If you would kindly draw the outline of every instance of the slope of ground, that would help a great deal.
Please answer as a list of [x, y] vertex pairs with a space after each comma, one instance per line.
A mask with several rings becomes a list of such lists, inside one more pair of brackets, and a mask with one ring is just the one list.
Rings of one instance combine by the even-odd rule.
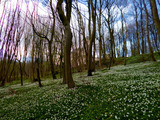
[[[141, 53], [140, 55], [132, 56], [127, 58], [126, 63], [129, 64], [137, 63], [149, 61], [152, 61], [151, 55], [149, 54], [144, 54], [142, 55]], [[123, 57], [119, 57], [115, 59], [115, 64], [114, 65], [124, 64], [124, 58]], [[156, 52], [155, 51], [154, 56], [156, 60], [160, 60], [160, 53]]]
[[80, 73], [74, 74], [74, 79], [77, 85], [75, 89], [67, 89], [67, 85], [61, 85], [61, 79], [55, 80], [47, 79], [41, 83], [45, 86], [41, 88], [38, 87], [37, 83], [25, 83], [22, 88], [19, 84], [7, 86], [3, 88], [0, 88], [0, 119], [2, 120], [35, 119], [39, 120], [42, 119], [52, 119], [67, 120], [72, 119], [93, 120], [120, 119], [156, 119], [160, 118], [160, 62], [149, 62], [130, 64], [125, 66], [121, 65], [112, 67], [110, 71], [106, 69], [96, 71], [92, 77], [85, 77], [86, 73]]

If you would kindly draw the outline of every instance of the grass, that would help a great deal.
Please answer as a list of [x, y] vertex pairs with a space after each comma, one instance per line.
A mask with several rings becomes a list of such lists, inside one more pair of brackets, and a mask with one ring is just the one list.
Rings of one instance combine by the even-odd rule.
[[72, 89], [67, 89], [67, 85], [61, 85], [62, 79], [52, 80], [51, 78], [47, 78], [42, 81], [43, 87], [41, 88], [38, 87], [38, 83], [24, 83], [23, 87], [20, 86], [20, 84], [9, 85], [0, 89], [0, 120], [24, 120], [28, 119], [31, 120], [35, 119], [39, 120], [46, 119], [51, 119], [66, 120], [73, 119], [89, 120], [130, 119], [159, 119], [160, 117], [160, 61], [156, 62], [148, 61], [148, 62], [129, 64], [125, 66], [121, 65], [115, 66], [110, 69], [112, 70], [105, 69], [96, 71], [92, 77], [86, 77], [87, 72], [81, 73], [77, 73], [73, 75], [76, 84], [76, 88]]
[[[146, 54], [142, 55], [143, 54], [139, 55], [133, 56], [127, 58], [126, 63], [127, 61], [127, 64], [139, 63], [148, 61], [152, 61], [152, 59], [150, 55], [151, 54]], [[122, 57], [117, 58], [115, 60], [115, 64], [112, 66], [118, 65], [122, 64], [120, 65], [124, 64], [124, 58]], [[160, 56], [158, 52], [155, 52], [154, 55], [155, 59], [158, 60], [160, 59]]]

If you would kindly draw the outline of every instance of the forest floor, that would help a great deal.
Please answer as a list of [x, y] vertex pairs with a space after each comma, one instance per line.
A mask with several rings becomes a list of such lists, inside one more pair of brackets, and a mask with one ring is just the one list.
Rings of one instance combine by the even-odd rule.
[[46, 79], [42, 81], [43, 87], [39, 88], [37, 83], [26, 83], [21, 88], [20, 84], [9, 85], [0, 89], [0, 120], [12, 120], [25, 119], [35, 120], [33, 119], [42, 120], [40, 119], [65, 120], [73, 119], [78, 120], [78, 119], [87, 120], [96, 120], [119, 119], [123, 120], [128, 119], [150, 119], [154, 120], [160, 118], [160, 61], [154, 62], [148, 61], [148, 62], [129, 64], [125, 66], [124, 65], [120, 65], [112, 67], [111, 70], [105, 69], [94, 72], [92, 77], [86, 77], [87, 72], [73, 74], [73, 77], [76, 84], [76, 88], [72, 89], [68, 89], [66, 85], [62, 85], [62, 79], [53, 80], [51, 79]]

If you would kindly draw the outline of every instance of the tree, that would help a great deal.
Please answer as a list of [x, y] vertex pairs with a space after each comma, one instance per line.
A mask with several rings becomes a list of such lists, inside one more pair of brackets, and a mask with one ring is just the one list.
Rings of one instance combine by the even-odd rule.
[[[126, 0], [124, 1], [122, 0], [118, 2], [119, 4], [118, 5], [121, 15], [121, 20], [122, 26], [121, 27], [122, 33], [123, 47], [123, 55], [121, 56], [125, 57], [124, 60], [124, 65], [126, 65], [127, 50], [127, 48], [126, 43], [127, 39], [127, 26], [123, 11], [124, 10], [124, 6], [127, 6], [127, 1]], [[125, 23], [125, 27], [124, 26], [124, 21]], [[126, 30], [126, 33], [125, 35], [125, 31]], [[126, 29], [124, 29], [125, 28], [126, 28]]]
[[139, 5], [140, 9], [140, 17], [141, 17], [140, 21], [141, 25], [140, 24], [141, 29], [141, 33], [142, 47], [142, 54], [146, 53], [145, 52], [145, 48], [144, 35], [145, 37], [144, 30], [144, 26], [143, 28], [144, 24], [143, 26], [144, 23], [143, 14], [144, 16], [143, 11], [143, 2], [144, 1], [140, 0], [140, 7]]
[[90, 5], [88, 7], [90, 10], [90, 6], [91, 4], [92, 16], [93, 24], [93, 28], [90, 40], [89, 47], [89, 51], [88, 54], [89, 52], [88, 59], [88, 76], [92, 76], [92, 46], [95, 41], [96, 29], [96, 6], [97, 0], [94, 1], [95, 5], [93, 7], [93, 1], [91, 0], [89, 0], [90, 4], [89, 2]]
[[99, 66], [101, 70], [102, 68], [102, 62], [101, 58], [102, 54], [102, 41], [101, 28], [101, 21], [102, 23], [101, 19], [102, 13], [102, 8], [104, 1], [100, 0], [99, 3], [99, 13], [98, 22], [98, 26], [99, 40]]
[[40, 32], [38, 32], [38, 30], [36, 28], [34, 23], [33, 22], [33, 16], [34, 10], [31, 16], [31, 22], [34, 33], [42, 39], [42, 38], [46, 40], [47, 40], [48, 44], [49, 57], [50, 67], [52, 75], [52, 78], [55, 79], [56, 79], [56, 77], [54, 67], [53, 56], [52, 49], [52, 45], [55, 34], [55, 15], [54, 10], [52, 4], [52, 0], [50, 0], [50, 7], [52, 15], [52, 19], [54, 20], [51, 20], [52, 22], [51, 28], [50, 31], [51, 29], [50, 34], [50, 38], [47, 36], [48, 34], [47, 32], [47, 35], [45, 33], [43, 33], [43, 29], [46, 27], [44, 25]]
[[71, 68], [71, 58], [70, 60], [71, 52], [72, 38], [72, 34], [70, 26], [71, 13], [72, 1], [73, 0], [66, 0], [66, 15], [65, 15], [63, 10], [62, 7], [63, 0], [58, 0], [57, 4], [57, 8], [60, 19], [64, 27], [64, 40], [65, 38], [64, 44], [65, 42], [64, 47], [64, 61], [65, 77], [64, 75], [67, 85], [68, 83], [68, 88], [74, 88], [75, 86], [75, 84], [72, 77]]
[[[79, 53], [80, 59], [79, 57], [80, 63], [81, 65], [83, 61], [82, 59], [81, 52], [81, 43], [80, 39], [81, 37], [80, 33], [82, 30], [83, 42], [83, 48], [85, 52], [85, 54], [86, 66], [88, 66], [88, 43], [86, 39], [85, 31], [85, 27], [83, 19], [79, 9], [78, 6], [77, 1], [76, 4], [76, 9], [78, 16], [79, 31]], [[90, 16], [89, 19], [89, 27], [88, 25], [89, 29], [89, 35], [90, 33]], [[89, 13], [90, 15], [90, 12]]]
[[151, 45], [149, 34], [149, 27], [148, 29], [149, 21], [149, 15], [146, 5], [145, 1], [143, 0], [143, 2], [146, 14], [146, 25], [147, 39], [149, 47], [149, 50], [153, 61], [157, 61], [156, 60], [153, 53], [153, 49]]
[[114, 12], [115, 6], [114, 8], [115, 4], [115, 0], [107, 0], [105, 6], [106, 4], [106, 8], [107, 16], [106, 18], [103, 14], [103, 18], [104, 16], [106, 23], [106, 27], [107, 25], [109, 33], [109, 37], [110, 51], [110, 59], [109, 70], [112, 63], [114, 64], [115, 62], [115, 58], [114, 60], [115, 56], [115, 45], [114, 30], [114, 24], [116, 16], [114, 16]]
[[[4, 55], [3, 58], [0, 63], [0, 80], [1, 84], [0, 86], [4, 86], [8, 79], [9, 73], [12, 74], [12, 69], [10, 69], [14, 59], [15, 59], [17, 49], [23, 34], [24, 34], [25, 21], [26, 17], [26, 15], [24, 20], [21, 25], [21, 21], [20, 17], [21, 13], [21, 9], [20, 5], [17, 0], [15, 9], [12, 8], [12, 4], [8, 5], [10, 6], [10, 8], [8, 14], [4, 12], [3, 12], [4, 14], [2, 18], [1, 17], [2, 23], [4, 23], [4, 20], [4, 19], [8, 19], [5, 22], [7, 23], [5, 24], [2, 24], [1, 27], [0, 38], [3, 39], [3, 44], [2, 42], [1, 50], [4, 51]], [[4, 4], [4, 8], [5, 10], [5, 6]], [[2, 29], [3, 27], [3, 31], [2, 33]], [[7, 5], [6, 3], [6, 2], [4, 3]], [[2, 19], [3, 17], [3, 21]], [[6, 14], [8, 15], [5, 15]]]
[[41, 44], [42, 40], [37, 39], [36, 44], [36, 59], [35, 57], [36, 61], [35, 59], [36, 67], [37, 77], [39, 85], [39, 87], [42, 87], [40, 76], [40, 65], [39, 65], [41, 60], [40, 57], [40, 53], [42, 52], [41, 49]]
[[156, 1], [154, 0], [150, 0], [150, 3], [152, 11], [153, 18], [157, 31], [157, 32], [159, 36], [159, 41], [160, 39], [160, 21], [157, 8]]
[[138, 43], [137, 50], [137, 54], [140, 54], [140, 42], [139, 31], [138, 18], [138, 2], [135, 0], [133, 1], [135, 13], [136, 27], [136, 35]]

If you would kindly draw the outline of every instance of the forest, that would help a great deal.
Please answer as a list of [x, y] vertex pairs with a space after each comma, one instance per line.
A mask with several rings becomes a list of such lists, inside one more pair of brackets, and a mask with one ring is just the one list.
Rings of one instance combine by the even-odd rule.
[[160, 118], [160, 0], [0, 0], [0, 91], [0, 120], [48, 120], [73, 120], [110, 120], [119, 119], [123, 120], [142, 119], [148, 119], [155, 120]]

